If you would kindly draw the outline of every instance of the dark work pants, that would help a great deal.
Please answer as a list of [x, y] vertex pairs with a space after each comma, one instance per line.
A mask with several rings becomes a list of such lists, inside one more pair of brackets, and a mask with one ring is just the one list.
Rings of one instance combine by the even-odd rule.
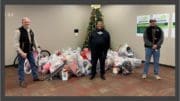
[[96, 74], [96, 69], [98, 58], [100, 62], [100, 74], [103, 75], [105, 74], [105, 61], [107, 53], [107, 51], [91, 51], [91, 61], [92, 65], [91, 74], [94, 75]]

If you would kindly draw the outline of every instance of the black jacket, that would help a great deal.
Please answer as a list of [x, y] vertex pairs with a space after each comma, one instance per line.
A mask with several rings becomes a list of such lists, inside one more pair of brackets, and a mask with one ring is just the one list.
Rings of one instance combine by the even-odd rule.
[[[97, 29], [91, 33], [89, 39], [89, 47], [91, 51], [107, 51], [110, 47], [110, 37], [109, 32], [108, 32], [104, 29], [101, 30]], [[98, 34], [99, 33], [101, 34]]]
[[19, 28], [20, 34], [20, 40], [19, 38], [20, 48], [24, 51], [22, 52], [28, 53], [34, 49], [32, 47], [34, 46], [36, 49], [34, 38], [34, 34], [32, 30], [30, 30], [30, 32], [31, 42], [30, 42], [28, 37], [28, 33], [26, 29], [23, 28], [25, 27], [21, 27]]
[[154, 26], [150, 26], [148, 27], [147, 27], [143, 35], [144, 41], [144, 46], [148, 48], [152, 48], [152, 47], [155, 43], [157, 45], [157, 49], [160, 49], [164, 39], [164, 34], [161, 28], [157, 26], [152, 27]]

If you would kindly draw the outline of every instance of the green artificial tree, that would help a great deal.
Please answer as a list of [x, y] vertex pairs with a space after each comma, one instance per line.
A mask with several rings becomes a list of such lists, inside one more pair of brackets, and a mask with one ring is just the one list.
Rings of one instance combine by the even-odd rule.
[[103, 16], [100, 10], [100, 8], [93, 8], [91, 14], [89, 25], [87, 29], [87, 33], [86, 38], [85, 40], [82, 48], [87, 48], [88, 47], [89, 37], [93, 30], [94, 31], [96, 27], [96, 22], [100, 20], [103, 21]]

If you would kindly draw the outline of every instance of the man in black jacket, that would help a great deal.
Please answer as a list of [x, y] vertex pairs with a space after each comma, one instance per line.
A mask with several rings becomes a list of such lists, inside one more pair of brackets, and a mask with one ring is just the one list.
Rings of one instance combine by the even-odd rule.
[[103, 21], [97, 21], [96, 26], [96, 30], [92, 32], [89, 38], [89, 48], [91, 51], [91, 58], [92, 68], [90, 80], [94, 79], [96, 74], [96, 67], [98, 59], [100, 60], [100, 75], [101, 79], [105, 80], [105, 75], [104, 77], [105, 71], [105, 61], [108, 49], [110, 48], [110, 37], [109, 32], [107, 32], [104, 28], [104, 26]]
[[155, 19], [151, 19], [150, 22], [150, 26], [146, 28], [146, 29], [143, 36], [144, 38], [145, 54], [145, 61], [144, 72], [142, 78], [144, 78], [144, 80], [147, 76], [149, 67], [149, 63], [152, 55], [153, 55], [154, 63], [154, 72], [155, 78], [159, 80], [160, 79], [161, 79], [159, 75], [159, 63], [160, 53], [160, 49], [164, 39], [164, 37], [162, 29], [156, 25], [156, 21]]
[[31, 67], [33, 79], [33, 81], [40, 81], [38, 77], [37, 69], [35, 63], [35, 61], [33, 55], [33, 50], [36, 50], [38, 46], [36, 40], [34, 38], [34, 32], [30, 28], [30, 24], [31, 22], [29, 18], [28, 17], [24, 17], [22, 20], [22, 26], [15, 31], [15, 44], [16, 50], [18, 54], [18, 62], [19, 60], [18, 69], [19, 81], [20, 87], [24, 87], [23, 88], [27, 87], [27, 85], [24, 78], [25, 78], [24, 69], [24, 63], [26, 58], [28, 59]]

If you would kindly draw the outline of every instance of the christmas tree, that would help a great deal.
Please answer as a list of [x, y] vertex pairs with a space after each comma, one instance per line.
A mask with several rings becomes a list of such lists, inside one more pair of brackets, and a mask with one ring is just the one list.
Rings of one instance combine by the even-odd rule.
[[98, 8], [96, 4], [95, 7], [91, 6], [93, 8], [91, 14], [89, 25], [87, 29], [87, 35], [82, 48], [87, 48], [88, 47], [89, 37], [93, 30], [94, 31], [96, 27], [96, 22], [100, 20], [103, 21], [103, 16], [100, 10], [100, 6], [98, 5], [99, 6]]

